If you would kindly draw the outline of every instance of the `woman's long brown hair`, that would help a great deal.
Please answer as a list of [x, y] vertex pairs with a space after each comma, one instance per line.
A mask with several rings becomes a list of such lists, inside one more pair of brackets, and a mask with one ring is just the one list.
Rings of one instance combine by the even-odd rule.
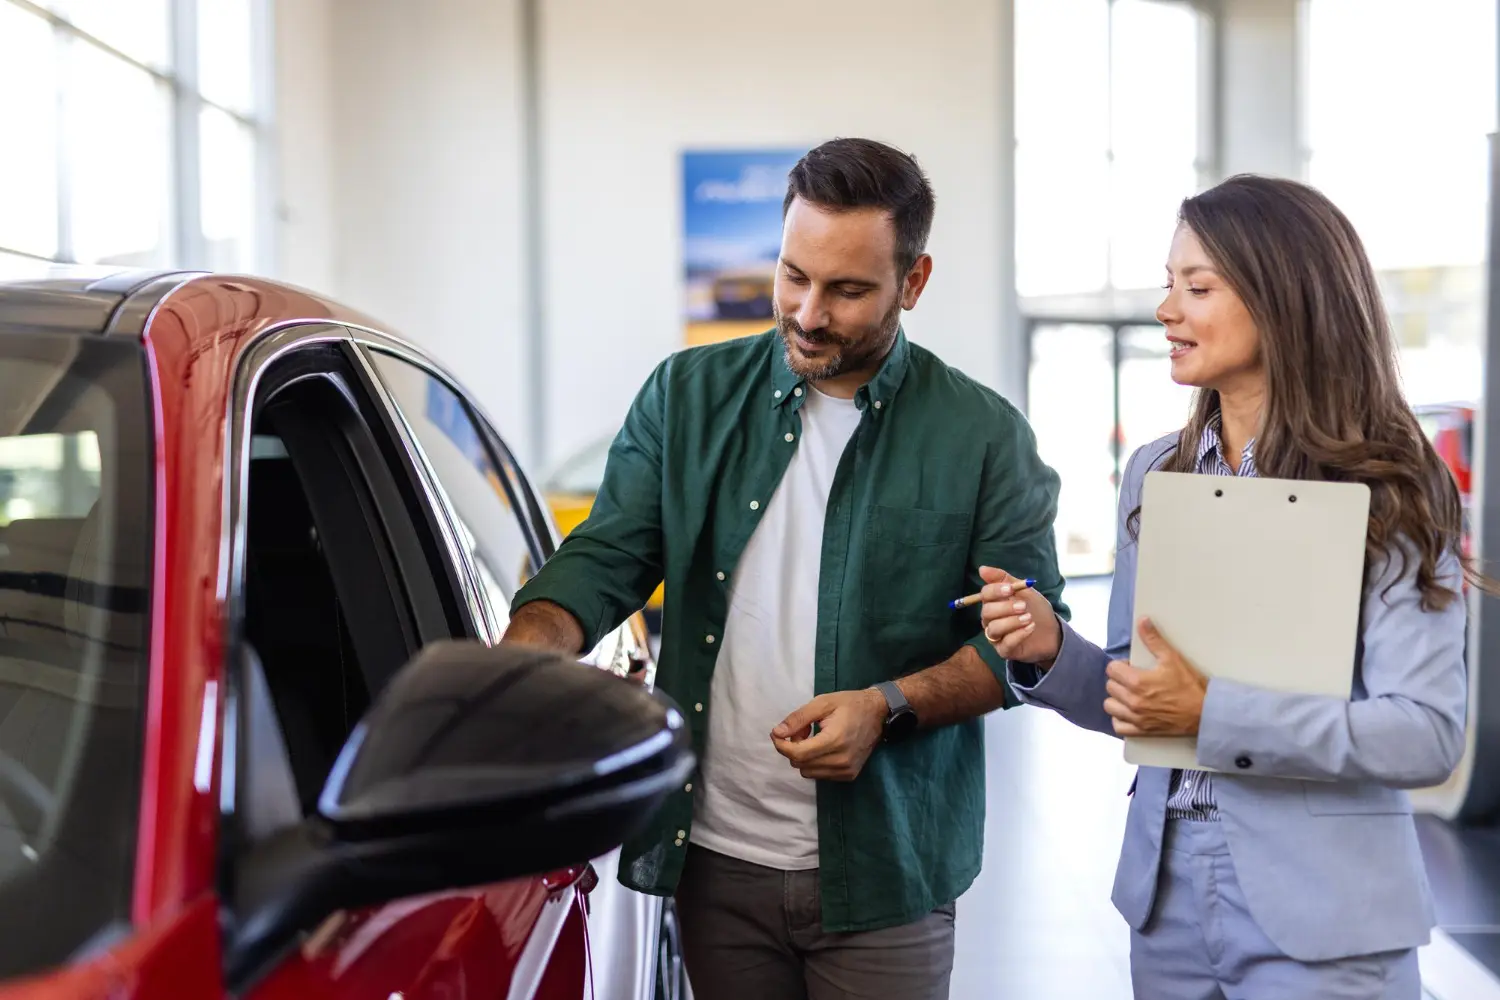
[[[1242, 300], [1258, 329], [1267, 385], [1255, 450], [1257, 472], [1266, 477], [1366, 483], [1371, 491], [1365, 566], [1393, 556], [1407, 569], [1408, 550], [1418, 562], [1416, 579], [1424, 610], [1442, 609], [1459, 594], [1438, 580], [1437, 564], [1446, 551], [1461, 555], [1462, 511], [1455, 481], [1424, 434], [1400, 387], [1394, 340], [1375, 275], [1359, 237], [1345, 215], [1319, 191], [1294, 181], [1246, 175], [1234, 177], [1183, 202], [1178, 220], [1195, 234], [1221, 276]], [[1217, 391], [1200, 389], [1176, 449], [1160, 467], [1167, 472], [1195, 472], [1196, 445], [1220, 405]], [[1465, 578], [1488, 591], [1494, 586], [1464, 562]], [[1129, 518], [1132, 537], [1138, 532], [1139, 508]]]

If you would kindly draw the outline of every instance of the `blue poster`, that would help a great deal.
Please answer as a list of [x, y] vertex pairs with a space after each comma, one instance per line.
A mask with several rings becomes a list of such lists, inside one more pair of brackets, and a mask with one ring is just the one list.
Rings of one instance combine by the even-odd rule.
[[686, 343], [701, 344], [764, 331], [771, 326], [774, 271], [780, 248], [782, 213], [788, 175], [806, 150], [772, 150], [764, 151], [689, 151], [682, 154]]

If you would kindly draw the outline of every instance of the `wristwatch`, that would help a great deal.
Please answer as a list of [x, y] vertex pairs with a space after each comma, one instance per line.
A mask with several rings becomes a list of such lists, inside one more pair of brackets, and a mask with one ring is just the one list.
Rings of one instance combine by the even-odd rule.
[[908, 737], [917, 727], [919, 721], [917, 715], [898, 686], [894, 681], [884, 681], [873, 686], [880, 691], [886, 700], [888, 711], [883, 728], [883, 742], [896, 743]]

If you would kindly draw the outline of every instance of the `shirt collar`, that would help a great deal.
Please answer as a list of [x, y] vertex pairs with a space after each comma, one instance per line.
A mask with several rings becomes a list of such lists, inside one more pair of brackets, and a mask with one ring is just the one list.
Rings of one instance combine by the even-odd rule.
[[[1216, 411], [1209, 420], [1200, 439], [1197, 457], [1198, 466], [1202, 467], [1205, 460], [1211, 455], [1217, 454], [1223, 459], [1221, 434], [1222, 426], [1222, 411]], [[1255, 439], [1251, 438], [1246, 444], [1241, 453], [1241, 463], [1253, 462]]]
[[[882, 412], [894, 397], [904, 381], [909, 367], [910, 347], [903, 329], [898, 327], [896, 339], [889, 353], [872, 379], [857, 391], [855, 397], [856, 404], [861, 410], [873, 405], [875, 412]], [[784, 346], [778, 333], [772, 340], [772, 407], [777, 408], [789, 402], [794, 410], [799, 409], [805, 397], [805, 380], [787, 366]]]

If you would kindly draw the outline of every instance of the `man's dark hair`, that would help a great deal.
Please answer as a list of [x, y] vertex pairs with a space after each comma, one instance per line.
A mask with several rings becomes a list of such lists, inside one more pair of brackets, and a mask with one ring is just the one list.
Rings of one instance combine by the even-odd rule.
[[807, 153], [791, 171], [783, 209], [783, 217], [797, 197], [816, 206], [836, 210], [879, 208], [890, 214], [896, 233], [896, 263], [899, 276], [904, 277], [926, 249], [935, 211], [935, 197], [929, 181], [913, 157], [883, 143], [865, 139], [841, 138], [823, 144]]

